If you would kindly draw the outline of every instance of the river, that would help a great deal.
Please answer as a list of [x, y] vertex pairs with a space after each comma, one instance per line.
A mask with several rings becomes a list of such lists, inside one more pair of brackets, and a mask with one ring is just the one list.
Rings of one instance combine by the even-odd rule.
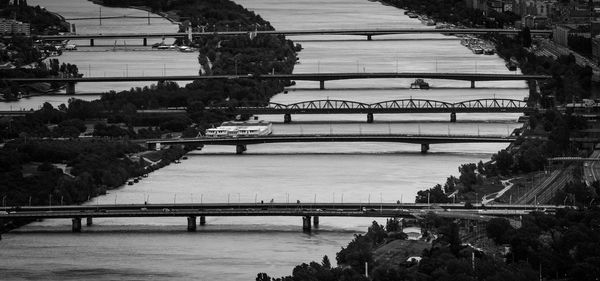
[[[93, 227], [84, 227], [81, 234], [70, 233], [71, 220], [50, 220], [33, 223], [4, 235], [0, 243], [0, 277], [11, 280], [43, 279], [66, 280], [92, 279], [101, 280], [125, 279], [130, 280], [253, 280], [259, 271], [278, 276], [291, 274], [293, 267], [303, 262], [320, 261], [325, 253], [334, 261], [336, 252], [350, 241], [355, 233], [364, 232], [372, 219], [321, 218], [320, 228], [310, 234], [301, 232], [301, 218], [208, 218], [207, 224], [194, 233], [185, 233], [185, 218], [119, 219], [95, 219]], [[244, 155], [235, 155], [232, 147], [212, 146], [190, 153], [187, 159], [154, 172], [137, 184], [113, 190], [87, 204], [183, 202], [252, 202], [256, 201], [349, 202], [413, 202], [417, 191], [444, 182], [448, 175], [457, 173], [457, 167], [462, 163], [484, 161], [507, 144], [432, 145], [429, 154], [420, 154], [418, 145], [378, 143], [252, 144]], [[498, 56], [474, 55], [453, 37], [430, 34], [376, 37], [371, 42], [359, 37], [293, 37], [304, 47], [294, 73], [321, 72], [357, 72], [428, 71], [510, 73]], [[275, 133], [415, 133], [505, 135], [517, 126], [515, 114], [504, 114], [491, 117], [487, 114], [459, 114], [457, 123], [449, 124], [447, 114], [376, 115], [374, 124], [365, 124], [365, 115], [292, 115], [295, 124], [281, 125], [282, 116], [264, 116], [260, 118], [277, 122], [274, 126]], [[411, 80], [401, 79], [326, 81], [326, 90], [318, 90], [318, 82], [301, 82], [273, 98], [274, 102], [287, 103], [317, 99], [344, 99], [369, 102], [408, 98], [417, 98], [453, 101], [496, 97], [521, 99], [529, 93], [523, 82], [479, 82], [476, 89], [469, 89], [469, 82], [437, 80], [428, 81], [434, 88], [430, 90], [409, 90]], [[239, 0], [238, 3], [258, 13], [279, 29], [311, 29], [369, 27], [423, 28], [421, 23], [404, 15], [403, 11], [366, 0], [333, 0], [325, 2], [314, 0]], [[198, 68], [195, 54], [143, 52], [117, 51], [70, 52], [60, 57], [62, 61], [77, 63], [84, 71], [89, 63], [92, 73], [110, 71], [126, 63], [130, 69], [142, 69], [138, 63], [156, 61], [155, 67], [181, 59], [173, 68], [174, 74], [194, 74]], [[99, 9], [96, 5], [80, 0], [61, 5], [61, 0], [37, 0], [49, 9], [65, 15], [96, 15]], [[122, 21], [114, 29], [143, 32], [146, 27], [143, 20], [137, 23]], [[89, 22], [90, 32], [108, 32], [108, 22], [101, 27]], [[112, 9], [115, 14], [135, 13], [131, 10], [102, 8], [103, 15]], [[165, 21], [151, 26], [173, 31], [174, 26]], [[81, 91], [103, 91], [105, 85], [90, 85]], [[37, 107], [44, 100], [56, 97], [44, 97], [29, 105]], [[79, 23], [77, 32], [84, 33], [85, 24]]]

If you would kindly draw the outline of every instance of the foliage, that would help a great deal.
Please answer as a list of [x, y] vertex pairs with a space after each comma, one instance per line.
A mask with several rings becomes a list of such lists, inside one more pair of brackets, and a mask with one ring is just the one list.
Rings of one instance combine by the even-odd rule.
[[441, 185], [438, 184], [432, 188], [425, 190], [421, 190], [417, 192], [415, 203], [448, 203], [451, 201], [442, 189]]
[[501, 218], [494, 218], [489, 221], [486, 226], [486, 231], [488, 236], [492, 239], [498, 244], [502, 244], [508, 242], [508, 240], [506, 237], [507, 232], [509, 232], [513, 229], [508, 220]]

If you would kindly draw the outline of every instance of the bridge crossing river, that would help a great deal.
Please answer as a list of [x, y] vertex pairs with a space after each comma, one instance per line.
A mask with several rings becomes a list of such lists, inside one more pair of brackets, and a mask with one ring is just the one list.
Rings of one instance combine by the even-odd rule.
[[514, 218], [534, 212], [553, 212], [557, 209], [564, 208], [564, 206], [546, 205], [496, 205], [468, 207], [463, 204], [431, 204], [367, 203], [261, 203], [208, 203], [186, 204], [136, 204], [48, 206], [31, 206], [3, 207], [0, 219], [8, 220], [21, 219], [72, 219], [72, 232], [81, 232], [81, 220], [85, 218], [88, 226], [92, 225], [94, 218], [151, 217], [187, 217], [187, 231], [193, 231], [197, 230], [197, 218], [200, 217], [200, 225], [205, 225], [207, 216], [292, 216], [303, 217], [303, 230], [311, 230], [311, 216], [314, 226], [319, 227], [319, 217], [374, 217], [421, 218], [429, 213], [449, 218], [487, 221], [496, 217], [503, 217]]

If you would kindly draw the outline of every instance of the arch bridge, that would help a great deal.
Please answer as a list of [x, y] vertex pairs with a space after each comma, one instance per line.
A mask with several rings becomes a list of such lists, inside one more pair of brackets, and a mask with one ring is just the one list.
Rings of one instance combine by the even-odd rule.
[[370, 104], [361, 102], [345, 100], [334, 100], [326, 99], [306, 101], [288, 104], [274, 103], [269, 103], [263, 106], [258, 105], [254, 106], [238, 106], [224, 105], [205, 108], [208, 110], [218, 110], [231, 112], [237, 114], [260, 115], [270, 115], [283, 114], [285, 123], [291, 122], [291, 114], [367, 114], [367, 122], [370, 123], [374, 122], [373, 114], [406, 113], [451, 113], [450, 122], [456, 122], [456, 113], [527, 113], [535, 109], [522, 100], [496, 98], [477, 99], [462, 101], [453, 103], [449, 102], [425, 99], [409, 99], [389, 100]]

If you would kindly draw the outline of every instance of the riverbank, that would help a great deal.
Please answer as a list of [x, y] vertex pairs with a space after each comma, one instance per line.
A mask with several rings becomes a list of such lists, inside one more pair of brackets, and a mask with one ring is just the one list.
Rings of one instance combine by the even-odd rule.
[[[17, 140], [7, 143], [0, 151], [0, 161], [4, 166], [0, 171], [0, 175], [4, 180], [0, 185], [0, 191], [4, 206], [49, 205], [62, 205], [81, 204], [89, 201], [96, 196], [104, 195], [109, 190], [122, 188], [135, 179], [139, 179], [151, 172], [171, 164], [182, 157], [188, 151], [180, 146], [175, 146], [158, 151], [147, 151], [127, 140], [93, 139], [51, 140]], [[16, 221], [3, 222], [2, 233], [31, 222], [20, 220]]]
[[[531, 51], [532, 38], [525, 27], [518, 36], [490, 35], [491, 40], [495, 43], [498, 55], [508, 64], [516, 61], [524, 74], [541, 74], [553, 76], [546, 81], [534, 81], [537, 83], [529, 83], [530, 91], [526, 98], [530, 106], [542, 109], [545, 113], [532, 112], [520, 132], [521, 136], [533, 135], [547, 137], [547, 139], [526, 139], [520, 138], [496, 154], [486, 163], [463, 165], [459, 168], [461, 174], [459, 178], [450, 177], [445, 184], [423, 191], [417, 199], [420, 202], [434, 196], [436, 201], [449, 202], [451, 198], [444, 198], [459, 189], [457, 202], [480, 202], [482, 196], [502, 189], [501, 180], [520, 176], [544, 169], [546, 158], [558, 155], [578, 155], [583, 151], [570, 143], [569, 138], [577, 135], [578, 131], [587, 127], [586, 122], [579, 117], [564, 115], [556, 111], [555, 106], [566, 102], [588, 98], [590, 95], [592, 71], [581, 67], [571, 57], [562, 57], [557, 60], [537, 55]], [[469, 27], [484, 27], [493, 28], [509, 26], [513, 23], [514, 15], [495, 13], [488, 18], [474, 10], [465, 7], [463, 1], [447, 1], [443, 3], [436, 0], [417, 1], [411, 0], [380, 0], [397, 8], [425, 15], [438, 21]], [[549, 196], [547, 200], [554, 200]]]

